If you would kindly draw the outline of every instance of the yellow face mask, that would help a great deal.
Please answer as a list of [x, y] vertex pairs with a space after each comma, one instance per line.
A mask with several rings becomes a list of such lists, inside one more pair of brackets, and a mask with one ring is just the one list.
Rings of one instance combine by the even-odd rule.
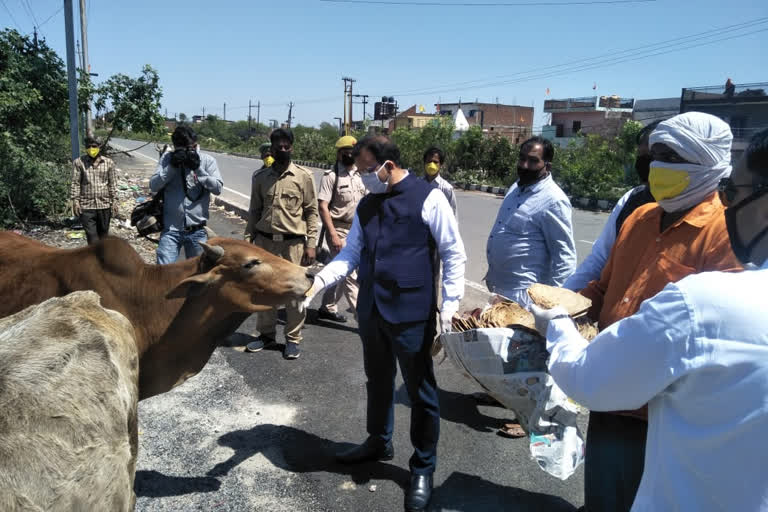
[[88, 155], [92, 158], [96, 158], [100, 151], [100, 148], [96, 147], [90, 147], [86, 149]]
[[431, 176], [435, 176], [439, 171], [440, 167], [437, 163], [433, 162], [428, 162], [430, 163], [426, 164], [425, 169], [426, 173]]
[[650, 190], [652, 195], [657, 202], [676, 197], [684, 191], [688, 186], [690, 182], [690, 176], [686, 171], [662, 167], [651, 166], [649, 177]]
[[272, 167], [273, 164], [275, 160], [272, 156], [268, 156], [264, 158], [264, 165], [267, 167]]

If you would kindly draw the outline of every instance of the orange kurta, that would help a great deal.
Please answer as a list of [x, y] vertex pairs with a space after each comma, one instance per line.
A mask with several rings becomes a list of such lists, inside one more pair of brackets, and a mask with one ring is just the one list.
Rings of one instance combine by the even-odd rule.
[[598, 320], [600, 330], [637, 312], [642, 302], [660, 292], [668, 283], [676, 282], [689, 275], [707, 271], [742, 271], [742, 266], [731, 249], [724, 216], [724, 206], [714, 191], [710, 196], [662, 233], [660, 229], [663, 210], [656, 202], [639, 207], [624, 223], [599, 280], [590, 282], [580, 293], [593, 301], [590, 317]]

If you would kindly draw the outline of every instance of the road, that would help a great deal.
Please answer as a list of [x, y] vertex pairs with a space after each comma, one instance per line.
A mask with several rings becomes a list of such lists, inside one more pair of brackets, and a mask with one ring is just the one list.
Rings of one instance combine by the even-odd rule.
[[[335, 464], [333, 453], [364, 439], [366, 402], [361, 345], [354, 320], [344, 325], [316, 320], [316, 302], [310, 309], [310, 319], [303, 331], [302, 358], [290, 362], [283, 360], [279, 349], [250, 354], [242, 350], [255, 330], [255, 319], [252, 315], [224, 345], [219, 347], [201, 373], [172, 391], [139, 403], [139, 454], [136, 478], [137, 512], [189, 510], [251, 510], [327, 512], [402, 510], [403, 492], [408, 484], [409, 430], [409, 405], [401, 378], [397, 376], [393, 461], [350, 466]], [[517, 511], [575, 512], [583, 503], [583, 466], [565, 482], [545, 474], [530, 457], [527, 439], [506, 439], [496, 434], [499, 427], [513, 416], [509, 410], [476, 404], [470, 394], [480, 390], [447, 360], [436, 366], [441, 412], [441, 433], [432, 512]], [[468, 269], [477, 280], [483, 276], [476, 268], [483, 255], [482, 246], [500, 200], [488, 194], [459, 192], [460, 222], [470, 254]], [[252, 160], [216, 154], [226, 184], [235, 188], [247, 186], [249, 171], [256, 166]], [[213, 208], [209, 226], [220, 235], [240, 236], [245, 222]], [[135, 175], [150, 176], [154, 168], [152, 148], [142, 151], [144, 158], [117, 157], [118, 166]], [[577, 212], [581, 233], [597, 232], [599, 216]], [[125, 147], [135, 147], [134, 142], [116, 141]], [[282, 343], [282, 325], [278, 325], [278, 340]], [[586, 416], [579, 423], [584, 434]], [[480, 242], [481, 251], [472, 250]]]
[[[463, 238], [468, 258], [465, 278], [476, 283], [481, 283], [487, 269], [487, 263], [485, 250], [487, 238], [501, 203], [502, 197], [487, 193], [456, 190], [460, 231]], [[218, 153], [209, 153], [217, 159], [225, 186], [222, 197], [227, 200], [247, 207], [250, 195], [250, 178], [253, 171], [261, 167], [261, 160]], [[603, 213], [574, 209], [573, 218], [578, 261], [580, 262], [588, 255], [608, 216]], [[153, 143], [138, 150], [139, 157], [149, 161], [157, 161], [157, 153]], [[133, 149], [146, 143], [123, 139], [113, 139], [113, 145], [121, 149]], [[314, 168], [315, 182], [318, 187], [323, 170]]]

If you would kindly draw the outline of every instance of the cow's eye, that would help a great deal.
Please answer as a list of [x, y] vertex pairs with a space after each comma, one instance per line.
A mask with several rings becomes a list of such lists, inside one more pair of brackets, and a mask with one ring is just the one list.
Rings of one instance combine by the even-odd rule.
[[244, 264], [243, 263], [243, 268], [248, 269], [249, 269], [261, 263], [262, 262], [258, 259], [253, 259], [248, 262]]

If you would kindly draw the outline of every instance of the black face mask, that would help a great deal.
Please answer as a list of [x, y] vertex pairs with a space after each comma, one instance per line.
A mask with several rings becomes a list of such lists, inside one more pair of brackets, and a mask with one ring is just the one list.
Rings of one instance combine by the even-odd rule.
[[637, 155], [635, 162], [635, 169], [637, 174], [639, 178], [642, 183], [646, 183], [649, 181], [650, 165], [653, 159], [650, 155]]
[[751, 263], [758, 263], [751, 261], [751, 253], [762, 241], [768, 234], [768, 226], [764, 227], [752, 241], [747, 243], [742, 239], [738, 233], [737, 218], [738, 211], [747, 205], [757, 200], [768, 193], [768, 189], [764, 189], [751, 195], [734, 206], [725, 209], [725, 215], [726, 225], [732, 249], [737, 258], [744, 264]]
[[274, 152], [274, 157], [276, 162], [283, 165], [289, 163], [291, 160], [291, 151], [285, 151], [279, 150]]
[[197, 170], [200, 166], [200, 157], [195, 149], [185, 148], [180, 148], [173, 151], [170, 162], [175, 167], [180, 168], [178, 169], [184, 168], [192, 170]]
[[352, 155], [346, 154], [342, 154], [341, 157], [341, 163], [346, 166], [350, 166], [354, 164], [354, 159]]

